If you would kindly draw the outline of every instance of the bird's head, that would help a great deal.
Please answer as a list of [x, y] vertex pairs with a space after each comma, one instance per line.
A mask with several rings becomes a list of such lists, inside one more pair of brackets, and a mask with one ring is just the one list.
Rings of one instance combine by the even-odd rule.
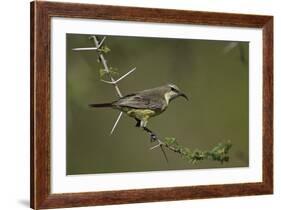
[[180, 90], [176, 85], [172, 84], [169, 84], [165, 86], [165, 94], [164, 92], [165, 99], [167, 102], [168, 103], [174, 99], [180, 96], [184, 97], [188, 102], [188, 97], [182, 92]]

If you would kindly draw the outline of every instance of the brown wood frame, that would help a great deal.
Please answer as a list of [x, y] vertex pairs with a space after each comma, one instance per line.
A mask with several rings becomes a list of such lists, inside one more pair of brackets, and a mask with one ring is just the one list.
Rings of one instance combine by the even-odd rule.
[[[87, 4], [60, 3], [52, 2], [41, 2], [36, 1], [31, 3], [31, 172], [31, 182], [30, 191], [31, 207], [35, 209], [86, 206], [94, 205], [117, 204], [177, 200], [249, 195], [269, 194], [273, 194], [273, 16], [267, 16], [206, 12], [126, 7], [106, 6]], [[137, 190], [127, 190], [95, 192], [68, 193], [62, 194], [51, 194], [50, 187], [50, 118], [51, 120], [50, 110], [50, 21], [52, 17], [82, 18], [115, 20], [138, 21], [148, 22], [192, 24], [243, 27], [258, 28], [262, 28], [263, 34], [263, 178], [262, 182], [254, 183], [197, 186], [143, 189]]]

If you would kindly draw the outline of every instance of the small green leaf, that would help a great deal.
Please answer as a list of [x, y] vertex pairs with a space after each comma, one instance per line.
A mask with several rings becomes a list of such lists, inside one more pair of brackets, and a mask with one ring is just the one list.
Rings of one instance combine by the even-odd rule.
[[105, 45], [103, 46], [98, 49], [98, 51], [106, 54], [107, 53], [111, 51], [111, 49], [107, 46]]
[[119, 75], [118, 68], [110, 67], [109, 69], [109, 73], [111, 76], [115, 76]]
[[167, 145], [174, 145], [172, 144], [176, 143], [176, 138], [172, 137], [166, 137], [164, 140]]
[[100, 78], [101, 77], [102, 77], [107, 73], [105, 69], [99, 69]]

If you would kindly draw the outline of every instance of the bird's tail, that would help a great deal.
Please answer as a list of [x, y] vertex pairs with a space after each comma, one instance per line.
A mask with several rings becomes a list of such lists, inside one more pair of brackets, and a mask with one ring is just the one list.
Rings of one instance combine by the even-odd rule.
[[112, 107], [112, 103], [100, 103], [98, 104], [89, 104], [90, 107], [101, 108], [107, 108]]

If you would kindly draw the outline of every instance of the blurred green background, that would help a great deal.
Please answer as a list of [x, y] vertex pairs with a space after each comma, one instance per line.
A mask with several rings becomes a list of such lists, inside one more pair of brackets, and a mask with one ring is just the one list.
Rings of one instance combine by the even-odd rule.
[[67, 155], [67, 174], [82, 174], [128, 172], [204, 168], [247, 167], [249, 156], [249, 100], [248, 42], [154, 38], [107, 36], [105, 44], [112, 50], [105, 55], [109, 65], [118, 69], [121, 76], [134, 67], [138, 67], [136, 71], [121, 82], [119, 86], [123, 95], [140, 90], [147, 89], [170, 83], [176, 84], [181, 90], [187, 94], [190, 99], [188, 103], [182, 98], [173, 101], [165, 112], [149, 121], [148, 127], [157, 133], [159, 137], [175, 137], [180, 144], [192, 149], [209, 150], [218, 143], [231, 140], [233, 145], [230, 151], [230, 161], [223, 164], [218, 162], [205, 160], [194, 165], [184, 160], [176, 153], [166, 150], [169, 161], [168, 164], [159, 149], [152, 150], [148, 149], [153, 145], [145, 132], [135, 127], [135, 120], [124, 115], [118, 125], [113, 135], [109, 134], [119, 112], [111, 109], [96, 109], [87, 107], [89, 103], [95, 103], [110, 102], [117, 99], [115, 89], [111, 86], [100, 81], [99, 70], [102, 66], [97, 61], [96, 51], [72, 51], [72, 48], [93, 46], [93, 42], [88, 39], [90, 35], [72, 34], [67, 34], [66, 38], [67, 44]]

